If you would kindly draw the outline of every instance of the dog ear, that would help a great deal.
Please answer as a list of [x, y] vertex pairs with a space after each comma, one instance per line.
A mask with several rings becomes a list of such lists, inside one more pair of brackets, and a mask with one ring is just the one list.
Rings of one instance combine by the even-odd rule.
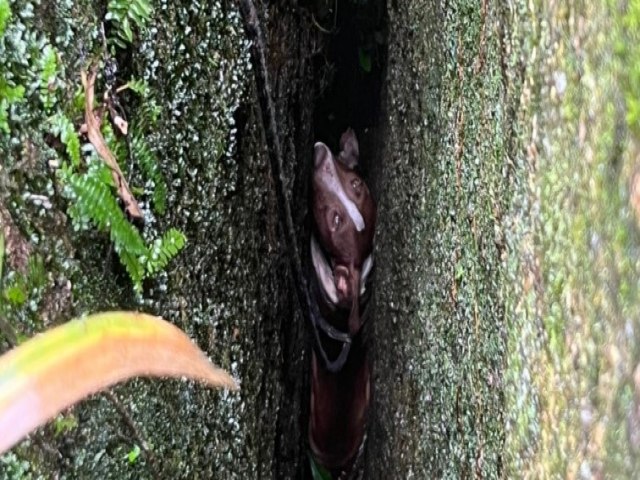
[[314, 164], [317, 168], [322, 162], [324, 162], [327, 157], [332, 155], [330, 149], [325, 144], [321, 142], [317, 142], [314, 146]]
[[354, 131], [349, 127], [342, 135], [340, 141], [340, 148], [341, 150], [338, 158], [344, 166], [353, 170], [358, 163], [359, 157], [359, 145]]

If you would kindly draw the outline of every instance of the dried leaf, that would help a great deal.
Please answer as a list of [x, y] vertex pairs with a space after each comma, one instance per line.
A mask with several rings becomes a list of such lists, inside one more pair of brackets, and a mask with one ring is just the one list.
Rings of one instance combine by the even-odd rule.
[[73, 321], [41, 334], [17, 347], [0, 357], [0, 453], [5, 452], [27, 434], [73, 404], [94, 393], [118, 382], [137, 376], [172, 377], [186, 377], [202, 381], [210, 385], [234, 390], [238, 388], [236, 383], [225, 371], [214, 366], [207, 357], [180, 329], [158, 317], [133, 312], [108, 312]]
[[110, 167], [114, 181], [120, 197], [125, 205], [125, 211], [133, 218], [142, 218], [142, 214], [139, 207], [117, 162], [117, 159], [107, 146], [100, 130], [99, 124], [93, 112], [94, 92], [94, 87], [96, 75], [95, 69], [88, 74], [82, 70], [81, 75], [82, 83], [85, 90], [85, 122], [87, 126], [87, 136], [104, 162]]
[[114, 123], [121, 133], [126, 136], [128, 132], [128, 122], [123, 119], [120, 115], [116, 115], [113, 120]]

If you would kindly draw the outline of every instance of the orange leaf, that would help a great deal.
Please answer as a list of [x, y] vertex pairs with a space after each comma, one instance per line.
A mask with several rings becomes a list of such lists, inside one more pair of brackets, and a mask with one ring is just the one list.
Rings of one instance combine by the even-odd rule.
[[172, 377], [186, 377], [202, 381], [213, 386], [237, 389], [237, 383], [224, 371], [214, 366], [203, 352], [178, 328], [158, 317], [133, 312], [107, 312], [72, 321], [37, 336], [0, 357], [0, 453], [6, 451], [32, 430], [45, 423], [61, 411], [88, 396], [115, 383], [137, 376]]

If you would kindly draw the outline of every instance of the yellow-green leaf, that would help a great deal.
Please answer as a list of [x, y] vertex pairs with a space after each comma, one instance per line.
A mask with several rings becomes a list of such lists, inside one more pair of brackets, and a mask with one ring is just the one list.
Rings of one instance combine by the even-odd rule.
[[63, 410], [89, 395], [116, 383], [137, 376], [174, 377], [188, 377], [215, 386], [237, 390], [237, 383], [224, 371], [214, 366], [207, 357], [180, 329], [158, 317], [133, 312], [107, 312], [72, 321], [37, 336], [8, 352], [0, 358], [0, 453], [6, 451], [32, 430], [43, 424]]

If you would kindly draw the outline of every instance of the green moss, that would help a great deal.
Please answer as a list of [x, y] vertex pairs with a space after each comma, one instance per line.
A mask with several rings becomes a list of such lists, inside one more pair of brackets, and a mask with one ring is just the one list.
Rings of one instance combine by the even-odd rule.
[[[513, 289], [509, 309], [511, 319], [506, 393], [508, 417], [506, 446], [507, 476], [544, 478], [591, 477], [631, 478], [637, 470], [637, 455], [630, 443], [629, 417], [636, 407], [630, 387], [638, 355], [635, 336], [640, 312], [636, 286], [640, 265], [640, 244], [629, 202], [629, 187], [634, 166], [635, 146], [628, 136], [625, 119], [631, 105], [625, 101], [626, 63], [617, 55], [626, 14], [615, 2], [596, 4], [571, 3], [569, 8], [538, 2], [530, 7], [531, 18], [548, 18], [535, 26], [536, 53], [544, 55], [529, 65], [526, 76], [531, 89], [525, 147], [528, 155], [519, 159], [530, 173], [518, 196], [519, 211], [514, 211], [514, 228], [510, 234], [515, 258], [510, 267]], [[585, 20], [583, 27], [575, 26]]]
[[[614, 38], [616, 53], [627, 67], [619, 73], [627, 108], [626, 119], [630, 128], [636, 136], [640, 138], [640, 69], [639, 65], [640, 59], [640, 0], [631, 0], [626, 4], [626, 8], [623, 12], [617, 11], [619, 20]], [[610, 0], [608, 4], [612, 10], [616, 7], [616, 3]]]
[[7, 24], [10, 19], [12, 15], [9, 0], [0, 0], [0, 37], [3, 36], [6, 29]]
[[[0, 287], [0, 315], [14, 334], [7, 340], [3, 323], [0, 346], [3, 351], [16, 341], [29, 337], [45, 326], [88, 311], [132, 306], [131, 284], [117, 272], [110, 260], [110, 242], [118, 243], [106, 223], [104, 234], [93, 227], [74, 231], [70, 217], [97, 203], [98, 198], [89, 196], [83, 205], [70, 205], [60, 193], [71, 188], [57, 173], [64, 169], [68, 178], [78, 179], [93, 174], [108, 188], [101, 204], [112, 206], [112, 220], [122, 217], [110, 175], [95, 155], [85, 155], [78, 132], [84, 111], [84, 93], [79, 86], [81, 69], [86, 69], [88, 60], [102, 55], [103, 44], [100, 36], [99, 5], [81, 0], [54, 2], [17, 0], [0, 2], [0, 142], [3, 159], [0, 169], [0, 206], [11, 222], [11, 240], [26, 248], [26, 270], [14, 263], [15, 251], [5, 260]], [[185, 244], [185, 237], [169, 225], [162, 231], [146, 199], [153, 197], [157, 213], [164, 213], [161, 203], [167, 200], [162, 190], [165, 171], [161, 169], [145, 137], [159, 113], [149, 93], [147, 105], [137, 113], [137, 101], [126, 98], [125, 112], [137, 121], [130, 132], [136, 139], [130, 162], [128, 145], [123, 140], [120, 160], [128, 166], [133, 165], [135, 180], [147, 222], [147, 229], [140, 233], [124, 220], [143, 247], [131, 262], [143, 267], [141, 278], [161, 277], [166, 282], [164, 271], [168, 263]], [[46, 472], [46, 476], [61, 465], [47, 456], [48, 448], [60, 438], [87, 434], [81, 415], [78, 426], [56, 433], [52, 427], [36, 434], [43, 449], [26, 441], [11, 454], [1, 457], [0, 478], [7, 471], [10, 476], [17, 472]], [[87, 213], [77, 224], [89, 226], [90, 217]], [[118, 459], [118, 464], [127, 465], [124, 452]], [[87, 465], [79, 456], [78, 465]], [[137, 154], [147, 156], [139, 161]]]
[[[267, 185], [260, 145], [241, 158], [235, 156], [235, 113], [247, 84], [247, 51], [238, 14], [229, 5], [155, 2], [149, 29], [133, 30], [134, 40], [123, 57], [133, 61], [120, 63], [115, 85], [132, 78], [129, 89], [118, 94], [130, 126], [129, 142], [111, 131], [105, 134], [143, 208], [146, 223], [140, 235], [146, 248], [143, 264], [153, 276], [142, 296], [132, 296], [131, 285], [111, 247], [112, 230], [96, 228], [92, 220], [74, 209], [61, 193], [73, 187], [54, 174], [65, 163], [77, 180], [89, 175], [111, 188], [110, 177], [94, 154], [78, 155], [77, 130], [82, 121], [83, 93], [78, 89], [79, 73], [89, 59], [102, 56], [99, 5], [78, 1], [34, 3], [37, 15], [24, 24], [29, 33], [41, 27], [49, 44], [59, 52], [56, 99], [50, 115], [43, 111], [39, 90], [26, 94], [25, 121], [9, 116], [12, 144], [16, 145], [5, 171], [0, 171], [0, 183], [11, 186], [6, 192], [0, 188], [0, 197], [35, 250], [43, 253], [51, 294], [58, 283], [71, 283], [73, 314], [109, 308], [138, 308], [159, 313], [182, 326], [213, 354], [217, 363], [243, 377], [243, 397], [211, 392], [199, 385], [170, 382], [151, 385], [141, 380], [114, 390], [135, 421], [156, 458], [155, 468], [144, 450], [133, 464], [128, 462], [133, 435], [112, 403], [99, 395], [73, 410], [79, 425], [57, 435], [50, 426], [35, 434], [47, 446], [64, 445], [62, 461], [27, 440], [12, 451], [43, 476], [125, 478], [193, 478], [196, 471], [203, 477], [256, 478], [259, 464], [269, 471], [268, 460], [273, 450], [273, 420], [252, 406], [260, 404], [269, 412], [277, 412], [274, 398], [279, 393], [259, 390], [264, 378], [277, 378], [279, 355], [277, 333], [270, 325], [286, 321], [280, 302], [273, 301], [285, 275], [281, 266], [263, 253], [274, 249], [263, 233]], [[40, 181], [47, 186], [52, 209], [36, 208], [22, 197], [21, 192], [35, 190]], [[21, 144], [34, 141], [38, 158], [34, 169], [21, 169]], [[189, 246], [176, 262], [166, 264], [185, 241], [178, 228], [188, 237]], [[87, 201], [116, 202], [112, 190], [106, 197], [87, 197]], [[102, 71], [100, 66], [96, 97], [102, 98]], [[139, 97], [129, 90], [144, 92]], [[247, 190], [237, 188], [242, 181]]]
[[[153, 248], [146, 246], [137, 230], [125, 218], [118, 204], [114, 185], [105, 169], [92, 168], [90, 163], [85, 175], [79, 138], [76, 130], [80, 127], [71, 120], [82, 116], [85, 107], [77, 100], [84, 95], [74, 95], [74, 109], [61, 102], [76, 84], [64, 84], [65, 68], [59, 61], [61, 54], [42, 34], [36, 34], [30, 27], [33, 17], [33, 4], [28, 4], [12, 22], [10, 15], [5, 15], [6, 36], [0, 38], [0, 56], [5, 50], [7, 54], [0, 64], [0, 128], [10, 134], [23, 131], [25, 120], [20, 109], [24, 109], [24, 115], [41, 104], [44, 110], [37, 114], [49, 130], [41, 131], [40, 138], [48, 134], [58, 135], [65, 146], [65, 155], [53, 154], [60, 167], [58, 178], [72, 203], [68, 208], [77, 228], [86, 228], [91, 222], [108, 233], [137, 290], [141, 290], [142, 280], [158, 273], [183, 246], [186, 239], [170, 232], [173, 243], [163, 243], [161, 234], [151, 241]], [[137, 125], [149, 125], [153, 118], [139, 118], [131, 130], [130, 151], [123, 140], [116, 139], [107, 122], [103, 123], [109, 145], [122, 162], [127, 158], [133, 158], [141, 167], [151, 185], [155, 208], [161, 214], [165, 212], [166, 186], [154, 155]], [[123, 35], [123, 25], [130, 20], [138, 28], [143, 29], [151, 14], [151, 6], [145, 2], [121, 3], [113, 1], [109, 5], [110, 18], [118, 27], [113, 35]], [[31, 89], [27, 103], [24, 85], [33, 84], [36, 76], [38, 89]], [[19, 303], [27, 299], [14, 287], [12, 298]], [[154, 108], [140, 109], [140, 115], [154, 115]], [[15, 115], [15, 122], [8, 117], [10, 112]], [[153, 259], [154, 255], [163, 259], [160, 263]], [[153, 98], [141, 98], [153, 104]], [[38, 127], [34, 124], [32, 133], [36, 134]], [[132, 82], [133, 87], [140, 86], [140, 82]], [[20, 50], [29, 54], [20, 55]], [[71, 161], [69, 169], [66, 162]]]
[[384, 433], [372, 440], [369, 453], [377, 459], [370, 478], [382, 478], [390, 472], [397, 477], [435, 478], [500, 477], [504, 448], [503, 367], [506, 353], [504, 304], [507, 290], [504, 265], [503, 222], [513, 197], [515, 180], [511, 165], [518, 150], [511, 138], [520, 89], [508, 67], [517, 61], [519, 51], [520, 2], [509, 2], [509, 9], [491, 1], [484, 11], [477, 2], [459, 1], [443, 5], [424, 2], [394, 9], [392, 21], [394, 40], [390, 45], [389, 100], [389, 136], [379, 176], [384, 181], [377, 231], [376, 348], [376, 419]]
[[0, 480], [12, 480], [17, 479], [24, 480], [28, 480], [35, 478], [30, 468], [29, 462], [21, 459], [14, 453], [8, 453], [0, 457]]

